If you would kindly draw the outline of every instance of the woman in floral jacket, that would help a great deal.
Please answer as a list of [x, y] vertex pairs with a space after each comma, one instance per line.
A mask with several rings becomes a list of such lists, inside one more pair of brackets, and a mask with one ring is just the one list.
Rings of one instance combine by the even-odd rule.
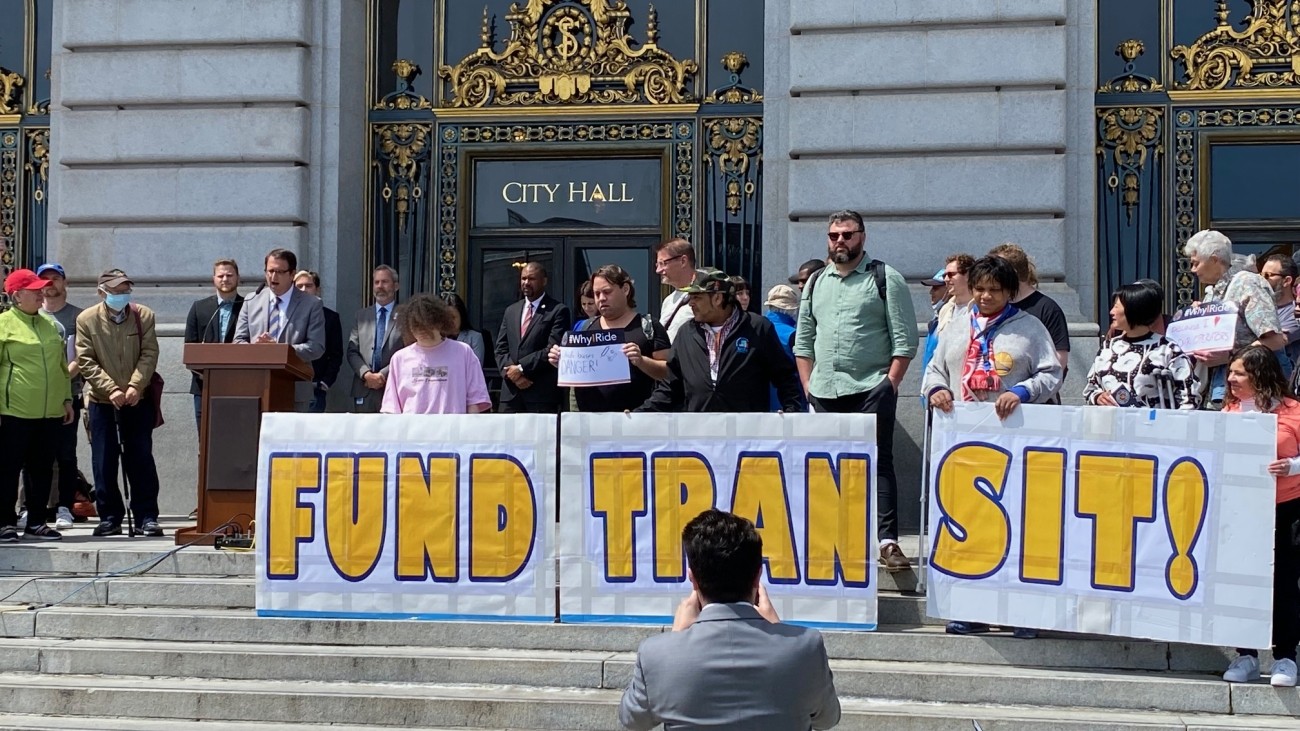
[[1157, 284], [1141, 282], [1122, 286], [1112, 297], [1111, 330], [1118, 333], [1103, 343], [1088, 374], [1083, 397], [1091, 405], [1197, 410], [1201, 403], [1200, 384], [1193, 359], [1172, 342], [1151, 329], [1161, 315], [1163, 293]]

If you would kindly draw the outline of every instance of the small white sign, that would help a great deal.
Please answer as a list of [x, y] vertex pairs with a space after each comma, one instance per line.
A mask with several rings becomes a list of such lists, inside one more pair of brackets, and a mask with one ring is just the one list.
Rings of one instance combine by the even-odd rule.
[[592, 331], [565, 332], [559, 348], [558, 385], [562, 387], [589, 387], [629, 383], [631, 379], [630, 363], [622, 348], [626, 338], [623, 331], [592, 330]]
[[1236, 326], [1239, 315], [1236, 306], [1230, 303], [1216, 302], [1187, 308], [1177, 312], [1167, 327], [1166, 337], [1187, 352], [1198, 351], [1220, 351], [1231, 350], [1235, 343]]

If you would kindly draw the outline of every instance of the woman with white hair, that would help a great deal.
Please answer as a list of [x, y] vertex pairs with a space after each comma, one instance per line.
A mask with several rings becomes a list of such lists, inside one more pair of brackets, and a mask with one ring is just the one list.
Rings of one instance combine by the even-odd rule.
[[1190, 258], [1191, 271], [1206, 288], [1202, 303], [1223, 302], [1235, 305], [1239, 313], [1234, 347], [1229, 351], [1191, 351], [1191, 355], [1211, 369], [1209, 402], [1215, 409], [1224, 400], [1224, 367], [1228, 362], [1230, 353], [1252, 345], [1263, 345], [1276, 353], [1286, 347], [1287, 340], [1277, 315], [1271, 287], [1264, 278], [1234, 262], [1232, 243], [1227, 236], [1215, 230], [1203, 230], [1190, 237], [1182, 252]]

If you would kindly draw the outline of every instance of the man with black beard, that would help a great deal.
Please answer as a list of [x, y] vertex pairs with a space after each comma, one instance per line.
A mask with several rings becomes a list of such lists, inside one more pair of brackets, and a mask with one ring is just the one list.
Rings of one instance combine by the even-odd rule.
[[895, 269], [865, 255], [865, 229], [861, 215], [846, 209], [831, 215], [828, 227], [828, 254], [832, 264], [814, 274], [803, 289], [794, 349], [799, 376], [816, 412], [876, 414], [877, 429], [877, 497], [881, 564], [889, 571], [905, 570], [911, 565], [897, 543], [897, 486], [893, 464], [893, 447], [898, 389], [916, 351], [918, 340], [917, 320], [906, 280]]

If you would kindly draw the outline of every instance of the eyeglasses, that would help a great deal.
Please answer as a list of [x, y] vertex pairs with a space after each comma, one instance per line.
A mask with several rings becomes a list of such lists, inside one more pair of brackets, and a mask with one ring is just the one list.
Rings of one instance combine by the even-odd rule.
[[960, 272], [949, 272], [945, 271], [942, 276], [943, 279], [950, 279], [960, 275]]
[[265, 273], [269, 275], [284, 275], [289, 273], [290, 269], [266, 269]]
[[658, 259], [655, 264], [656, 268], [666, 267], [670, 263], [675, 260], [680, 259], [686, 256], [686, 254], [682, 254], [664, 259]]
[[828, 232], [828, 238], [833, 241], [842, 240], [846, 241], [851, 240], [853, 236], [864, 231], [861, 229], [843, 232]]

